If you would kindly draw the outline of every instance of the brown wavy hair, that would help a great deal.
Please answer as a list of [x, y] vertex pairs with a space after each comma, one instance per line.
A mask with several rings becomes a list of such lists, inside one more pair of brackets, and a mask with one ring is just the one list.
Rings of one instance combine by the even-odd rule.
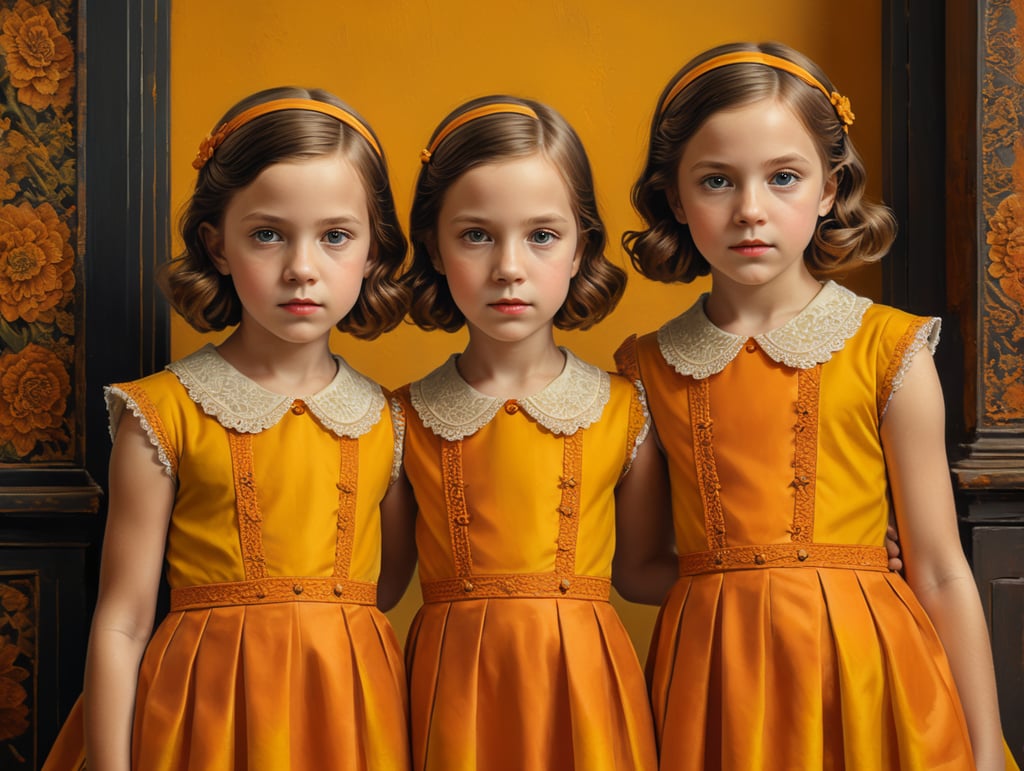
[[[338, 329], [363, 339], [372, 339], [398, 325], [408, 308], [408, 292], [398, 279], [407, 250], [407, 242], [396, 213], [385, 160], [353, 129], [330, 116], [307, 110], [285, 110], [254, 118], [227, 137], [199, 172], [194, 191], [178, 223], [185, 250], [162, 267], [159, 281], [173, 307], [198, 331], [207, 333], [240, 323], [242, 307], [230, 276], [221, 275], [215, 268], [200, 233], [203, 223], [220, 226], [224, 211], [235, 193], [249, 185], [268, 166], [294, 158], [309, 159], [341, 153], [355, 168], [365, 188], [373, 239], [368, 258], [368, 271], [354, 308], [336, 325]], [[331, 93], [318, 89], [279, 87], [258, 92], [236, 103], [218, 122], [218, 126], [255, 105], [282, 98], [304, 98], [335, 105], [354, 115], [373, 134], [361, 117]]]
[[571, 279], [567, 297], [552, 321], [560, 329], [587, 329], [601, 320], [615, 308], [626, 285], [626, 272], [606, 259], [607, 232], [598, 211], [590, 165], [579, 137], [566, 120], [553, 109], [535, 101], [502, 95], [493, 95], [472, 100], [455, 109], [439, 125], [431, 139], [453, 119], [466, 112], [486, 104], [509, 103], [530, 107], [538, 115], [537, 119], [522, 114], [502, 113], [477, 118], [455, 130], [441, 142], [419, 172], [410, 217], [410, 238], [413, 254], [411, 266], [402, 280], [413, 296], [408, 316], [422, 329], [455, 332], [466, 322], [451, 294], [445, 277], [435, 270], [428, 247], [435, 243], [438, 218], [446, 192], [465, 172], [484, 164], [525, 157], [538, 153], [553, 163], [566, 182], [583, 246], [578, 273]]
[[889, 208], [865, 199], [866, 171], [861, 159], [828, 97], [793, 75], [762, 64], [736, 63], [709, 71], [690, 84], [667, 105], [661, 105], [677, 81], [696, 66], [716, 56], [737, 51], [762, 52], [792, 61], [812, 74], [830, 93], [836, 89], [813, 60], [780, 43], [733, 43], [712, 48], [691, 60], [670, 80], [657, 101], [661, 110], [652, 120], [646, 164], [630, 195], [634, 207], [641, 217], [646, 229], [625, 232], [621, 241], [635, 268], [648, 278], [666, 283], [689, 282], [710, 272], [710, 266], [694, 244], [689, 228], [676, 220], [667, 196], [677, 183], [678, 166], [686, 144], [712, 114], [764, 99], [775, 99], [792, 110], [805, 127], [816, 145], [827, 175], [834, 175], [838, 186], [832, 209], [820, 220], [803, 258], [810, 272], [819, 278], [838, 273], [855, 265], [877, 261], [886, 254], [896, 235], [896, 221]]

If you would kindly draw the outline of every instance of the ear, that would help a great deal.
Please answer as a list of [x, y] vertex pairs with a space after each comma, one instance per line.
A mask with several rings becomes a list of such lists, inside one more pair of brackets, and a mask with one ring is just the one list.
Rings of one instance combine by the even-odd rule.
[[230, 275], [230, 269], [228, 263], [223, 254], [224, 244], [223, 233], [209, 222], [204, 222], [200, 224], [198, 232], [214, 266], [221, 275]]
[[425, 246], [434, 270], [441, 275], [445, 275], [444, 267], [437, 244], [436, 234], [430, 232], [425, 241]]
[[670, 208], [679, 224], [687, 225], [686, 215], [681, 203], [677, 187], [671, 186], [664, 191]]
[[840, 171], [834, 172], [826, 179], [818, 209], [819, 218], [827, 215], [834, 205], [838, 187], [838, 182]]

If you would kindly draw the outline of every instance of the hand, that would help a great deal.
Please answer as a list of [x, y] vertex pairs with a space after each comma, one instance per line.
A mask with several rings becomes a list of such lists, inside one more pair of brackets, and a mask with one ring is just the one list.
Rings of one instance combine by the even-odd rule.
[[903, 564], [900, 558], [900, 549], [898, 539], [898, 533], [894, 525], [889, 524], [886, 533], [885, 547], [888, 555], [888, 569], [892, 572], [902, 572], [903, 568]]

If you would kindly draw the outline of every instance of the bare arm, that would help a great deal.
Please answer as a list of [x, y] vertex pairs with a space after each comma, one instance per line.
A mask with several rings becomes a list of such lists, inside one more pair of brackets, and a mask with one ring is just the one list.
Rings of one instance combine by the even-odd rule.
[[678, 577], [678, 562], [674, 542], [667, 468], [653, 429], [640, 447], [630, 469], [616, 490], [616, 544], [612, 573], [614, 586], [626, 600], [659, 606]]
[[155, 450], [137, 418], [126, 411], [120, 423], [110, 459], [109, 502], [102, 557], [98, 601], [92, 625], [86, 664], [84, 699], [86, 753], [90, 771], [128, 771], [135, 696], [139, 665], [152, 630], [168, 525], [174, 498], [174, 484], [164, 471]]
[[974, 579], [960, 544], [945, 448], [943, 395], [934, 364], [927, 350], [920, 351], [911, 364], [899, 391], [893, 396], [883, 422], [881, 433], [889, 472], [908, 582], [930, 617], [945, 648], [964, 709], [978, 771], [990, 771], [1005, 769], [993, 664], [987, 628]]
[[417, 509], [412, 489], [403, 469], [398, 478], [390, 487], [381, 504], [382, 554], [380, 576], [378, 580], [378, 607], [385, 612], [394, 607], [402, 597], [410, 581], [417, 559], [415, 539], [415, 517]]

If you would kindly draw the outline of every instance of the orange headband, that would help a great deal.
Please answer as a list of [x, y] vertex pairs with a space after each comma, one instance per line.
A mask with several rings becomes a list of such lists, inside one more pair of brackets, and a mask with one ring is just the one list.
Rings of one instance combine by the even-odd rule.
[[467, 111], [459, 115], [446, 124], [437, 132], [428, 148], [421, 151], [420, 158], [422, 163], [427, 164], [443, 140], [460, 127], [478, 118], [496, 114], [519, 114], [539, 120], [538, 114], [531, 108], [524, 105], [512, 103], [490, 103]]
[[286, 110], [304, 110], [320, 113], [334, 118], [356, 131], [369, 143], [379, 158], [383, 155], [376, 140], [366, 126], [349, 112], [335, 105], [307, 98], [284, 98], [266, 102], [245, 110], [223, 124], [212, 134], [202, 140], [198, 153], [192, 164], [195, 169], [200, 170], [212, 156], [215, 151], [229, 135], [255, 118], [271, 113]]
[[723, 54], [712, 58], [696, 66], [681, 77], [668, 93], [659, 107], [658, 114], [662, 115], [670, 103], [688, 86], [701, 76], [715, 69], [739, 63], [753, 63], [762, 64], [792, 74], [811, 86], [817, 89], [828, 98], [835, 109], [846, 133], [856, 117], [852, 111], [849, 99], [835, 91], [829, 92], [823, 84], [809, 72], [800, 66], [784, 58], [759, 52], [740, 51]]

